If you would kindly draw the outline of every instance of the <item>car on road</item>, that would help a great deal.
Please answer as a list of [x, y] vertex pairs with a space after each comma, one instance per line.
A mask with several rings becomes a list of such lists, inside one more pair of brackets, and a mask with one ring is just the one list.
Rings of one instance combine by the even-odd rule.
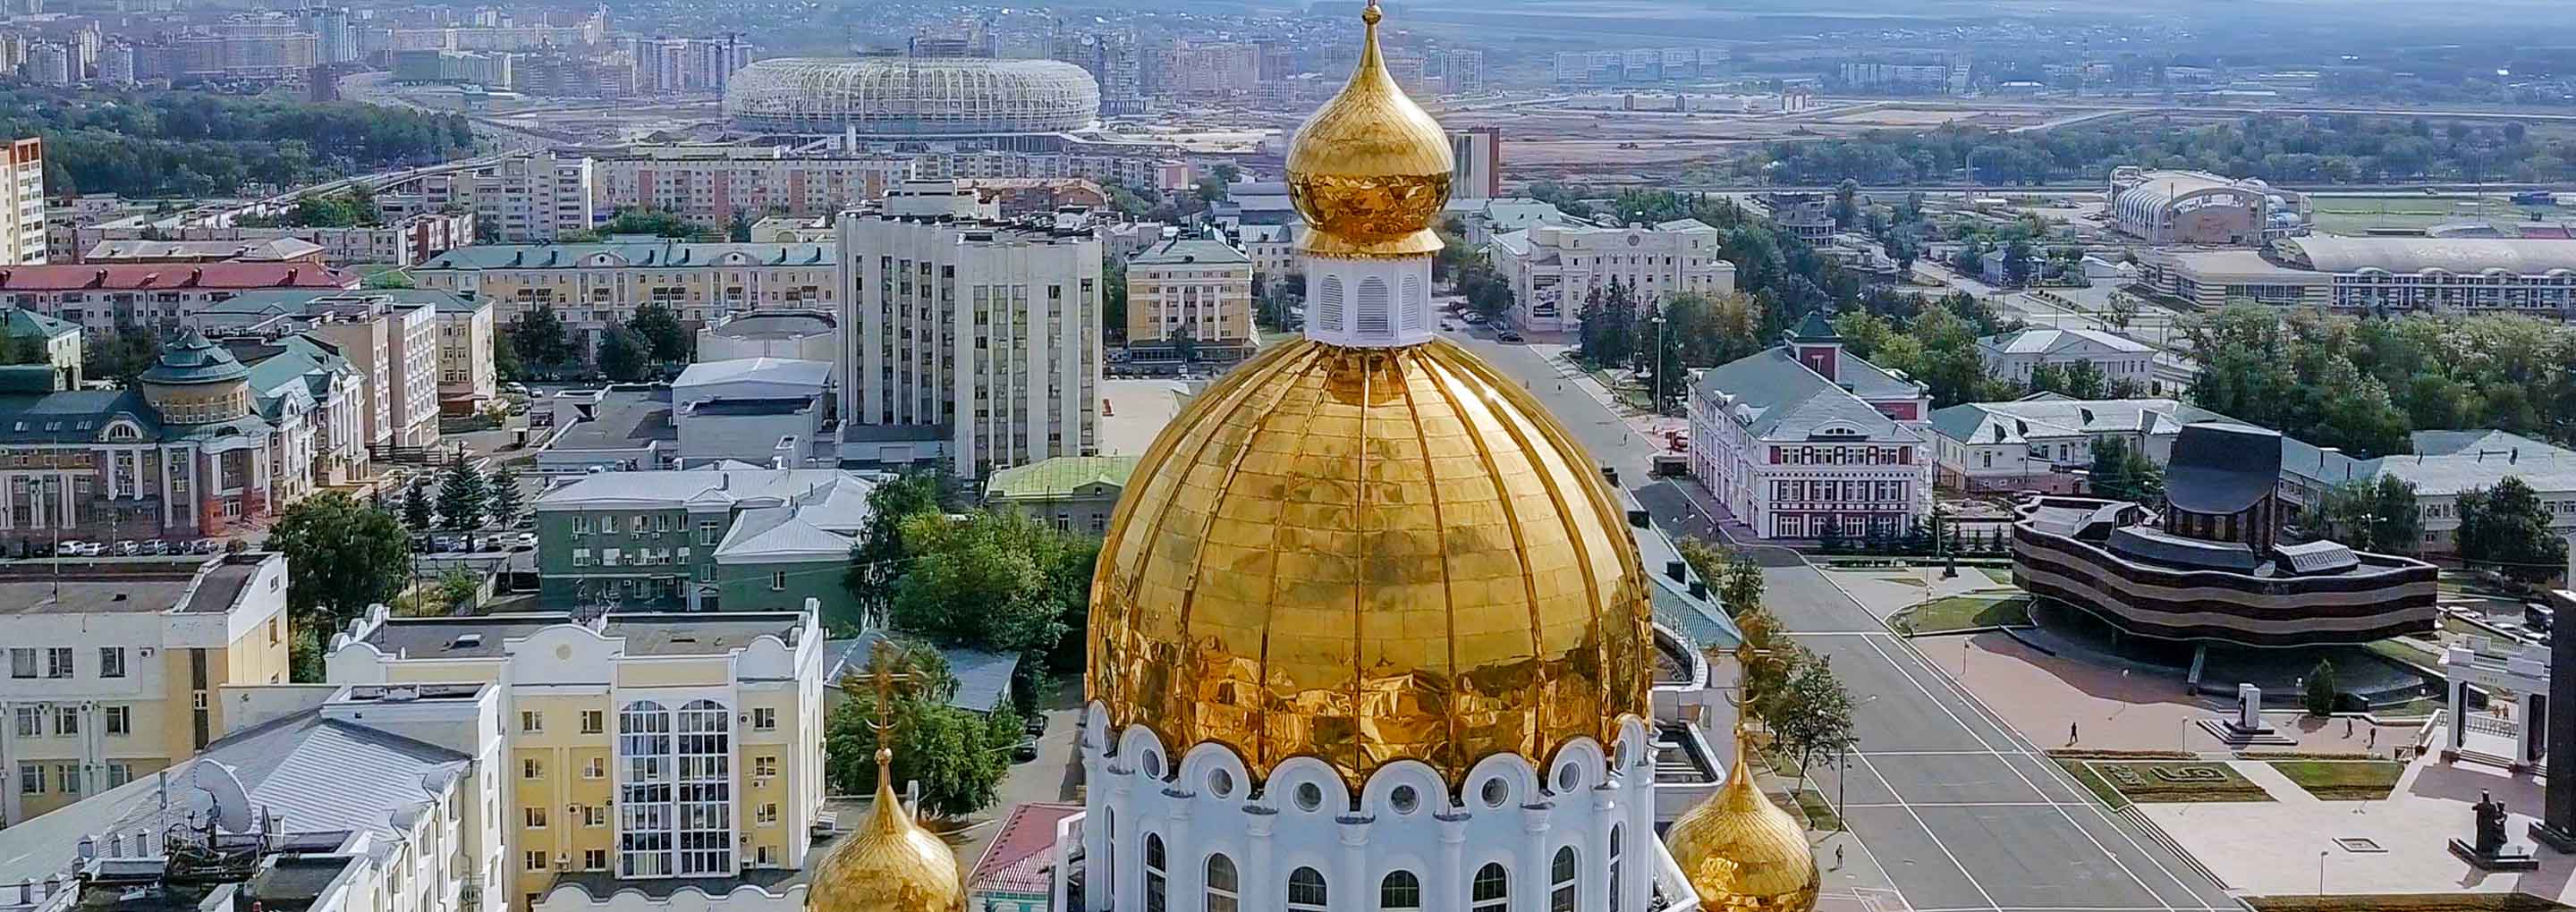
[[212, 554], [223, 550], [223, 541], [211, 538], [201, 538], [190, 543], [188, 547], [188, 553], [195, 554]]
[[1525, 341], [1524, 337], [1515, 331], [1506, 329], [1495, 333], [1496, 340], [1500, 342], [1517, 344]]
[[143, 555], [163, 555], [171, 553], [171, 544], [159, 539], [153, 539], [141, 543], [140, 550]]
[[1013, 757], [1015, 762], [1023, 762], [1035, 760], [1038, 755], [1038, 748], [1035, 739], [1023, 739], [1013, 747]]
[[117, 556], [133, 556], [141, 553], [141, 547], [139, 543], [133, 540], [119, 540], [112, 545], [112, 553]]
[[507, 537], [507, 550], [515, 552], [534, 550], [537, 546], [537, 537], [532, 533], [521, 532]]
[[1470, 312], [1461, 315], [1460, 319], [1464, 322], [1471, 325], [1484, 322], [1483, 314]]
[[1024, 722], [1023, 728], [1025, 734], [1031, 737], [1043, 736], [1048, 723], [1044, 713], [1036, 713], [1029, 716]]
[[1439, 323], [1439, 330], [1445, 332], [1451, 332], [1456, 330], [1456, 325], [1449, 321], [1444, 320]]
[[70, 540], [57, 543], [55, 547], [58, 554], [65, 556], [95, 556], [100, 553], [100, 546], [80, 540]]

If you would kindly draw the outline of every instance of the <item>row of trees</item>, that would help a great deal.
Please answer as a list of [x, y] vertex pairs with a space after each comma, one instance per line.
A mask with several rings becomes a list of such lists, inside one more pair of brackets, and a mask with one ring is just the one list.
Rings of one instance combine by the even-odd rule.
[[1682, 556], [1702, 578], [1711, 581], [1714, 592], [1743, 635], [1743, 647], [1737, 656], [1742, 666], [1743, 700], [1769, 731], [1776, 754], [1799, 767], [1801, 789], [1809, 768], [1831, 760], [1856, 745], [1851, 695], [1830, 667], [1830, 661], [1789, 638], [1776, 618], [1763, 605], [1765, 582], [1761, 567], [1748, 557], [1702, 540], [1687, 539], [1679, 543]]
[[428, 531], [434, 527], [452, 531], [473, 531], [491, 525], [505, 528], [516, 522], [525, 507], [516, 470], [506, 465], [487, 476], [469, 460], [458, 459], [439, 475], [434, 503], [430, 483], [424, 481], [406, 487], [401, 506], [403, 524], [415, 532]]
[[634, 382], [649, 378], [658, 364], [685, 363], [694, 356], [695, 339], [670, 305], [659, 302], [648, 302], [638, 306], [627, 322], [611, 325], [600, 333], [595, 347], [586, 347], [570, 333], [557, 310], [543, 303], [525, 310], [495, 336], [495, 369], [504, 379], [517, 380], [536, 374], [552, 375], [592, 366], [611, 381]]
[[476, 141], [464, 116], [348, 102], [315, 103], [178, 91], [154, 92], [71, 91], [27, 88], [0, 92], [0, 136], [39, 136], [46, 142], [47, 194], [115, 193], [133, 197], [233, 195], [257, 185], [279, 187], [310, 183], [352, 173], [437, 162], [472, 153]]
[[371, 193], [360, 187], [352, 187], [337, 193], [301, 195], [294, 208], [278, 217], [240, 216], [235, 223], [241, 227], [294, 227], [337, 228], [381, 224], [381, 212]]
[[2202, 368], [2190, 392], [2197, 405], [2317, 444], [2364, 455], [2410, 453], [2412, 430], [2491, 428], [2563, 443], [2576, 439], [2576, 333], [2525, 316], [2502, 314], [2468, 316], [2417, 314], [2390, 318], [2357, 318], [2239, 303], [2189, 323], [2187, 330]]

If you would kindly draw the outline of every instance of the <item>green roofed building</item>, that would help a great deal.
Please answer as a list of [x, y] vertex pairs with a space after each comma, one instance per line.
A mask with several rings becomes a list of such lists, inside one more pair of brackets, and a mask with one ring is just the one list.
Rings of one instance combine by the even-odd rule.
[[83, 381], [82, 341], [79, 326], [21, 307], [0, 308], [0, 348], [0, 366], [49, 365], [55, 374], [50, 388], [54, 390], [77, 389]]
[[1069, 456], [1055, 457], [993, 473], [984, 487], [987, 506], [1013, 509], [1047, 523], [1060, 530], [1102, 534], [1139, 457], [1132, 455], [1115, 456]]

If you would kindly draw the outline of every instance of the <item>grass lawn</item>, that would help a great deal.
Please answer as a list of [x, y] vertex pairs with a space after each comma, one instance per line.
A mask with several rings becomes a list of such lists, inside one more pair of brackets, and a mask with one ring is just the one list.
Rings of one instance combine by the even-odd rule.
[[1892, 617], [1889, 622], [1898, 632], [1909, 635], [1925, 635], [2001, 626], [2017, 626], [2031, 623], [2028, 614], [2030, 599], [2026, 596], [1952, 596], [1907, 608]]
[[2571, 908], [2534, 894], [2514, 892], [2458, 892], [2454, 893], [2317, 896], [2297, 895], [2245, 897], [2247, 904], [2258, 912], [2546, 912]]
[[2016, 586], [2010, 568], [1985, 567], [1977, 569], [1997, 584], [2004, 586]]
[[2123, 794], [2113, 787], [2091, 768], [2087, 760], [2060, 758], [2055, 761], [2098, 799], [2112, 810], [2127, 806], [2130, 802]]
[[1815, 789], [1803, 789], [1796, 792], [1795, 797], [1799, 807], [1809, 821], [1809, 829], [1819, 831], [1842, 831], [1846, 828], [1834, 811], [1830, 802]]
[[2086, 760], [2080, 762], [2099, 777], [2100, 787], [2088, 783], [2088, 788], [2108, 787], [2130, 801], [2146, 803], [2193, 802], [2250, 802], [2271, 800], [2267, 793], [2223, 763], [2190, 761], [2120, 761]]
[[2387, 797], [2404, 771], [2403, 764], [2381, 761], [2280, 760], [2271, 762], [2272, 767], [2320, 800], [2378, 800]]
[[2454, 221], [2469, 221], [2510, 224], [2524, 221], [2526, 209], [2555, 215], [2555, 207], [2516, 207], [2501, 196], [2471, 200], [2445, 196], [2425, 196], [2420, 194], [2361, 197], [2319, 197], [2314, 202], [2318, 230], [2338, 234], [2362, 234], [2371, 228], [2423, 228]]

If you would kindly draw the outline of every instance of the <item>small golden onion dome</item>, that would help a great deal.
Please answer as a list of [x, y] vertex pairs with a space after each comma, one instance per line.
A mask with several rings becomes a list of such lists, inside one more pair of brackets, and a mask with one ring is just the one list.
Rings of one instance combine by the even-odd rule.
[[818, 866], [813, 875], [807, 904], [815, 912], [960, 912], [964, 907], [964, 890], [955, 853], [942, 840], [922, 827], [904, 810], [891, 782], [891, 752], [881, 747], [875, 756], [879, 764], [879, 785], [867, 818]]
[[1510, 752], [1541, 767], [1578, 736], [1610, 745], [1624, 716], [1649, 716], [1650, 636], [1647, 578], [1611, 487], [1571, 434], [1517, 383], [1445, 339], [1399, 348], [1351, 348], [1302, 339], [1273, 346], [1188, 403], [1141, 458], [1106, 534], [1089, 612], [1088, 696], [1104, 705], [1114, 729], [1144, 724], [1175, 754], [1212, 741], [1232, 749], [1258, 779], [1292, 756], [1328, 761], [1356, 791], [1373, 770], [1401, 759], [1424, 761], [1456, 783], [1485, 756]]
[[1685, 813], [1668, 828], [1665, 839], [1670, 854], [1697, 895], [1701, 909], [1755, 912], [1812, 912], [1821, 886], [1818, 868], [1801, 825], [1760, 791], [1748, 760], [1745, 732], [1737, 729], [1733, 763], [1722, 789]]
[[1373, 0], [1361, 14], [1366, 28], [1360, 59], [1343, 90], [1303, 122], [1285, 159], [1290, 197], [1311, 228], [1299, 240], [1300, 249], [1314, 255], [1348, 258], [1406, 257], [1435, 253], [1444, 245], [1431, 229], [1448, 198], [1454, 164], [1444, 129], [1402, 91], [1383, 64], [1376, 31], [1382, 14]]

